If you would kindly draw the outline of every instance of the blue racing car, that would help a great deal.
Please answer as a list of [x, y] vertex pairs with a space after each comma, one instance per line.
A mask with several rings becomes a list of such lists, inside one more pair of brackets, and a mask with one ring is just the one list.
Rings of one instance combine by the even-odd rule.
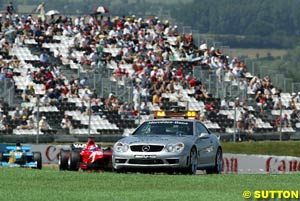
[[14, 146], [5, 146], [5, 149], [0, 152], [0, 166], [9, 167], [26, 167], [31, 168], [42, 169], [42, 159], [41, 152], [31, 152], [31, 147], [29, 146], [22, 146], [18, 143]]

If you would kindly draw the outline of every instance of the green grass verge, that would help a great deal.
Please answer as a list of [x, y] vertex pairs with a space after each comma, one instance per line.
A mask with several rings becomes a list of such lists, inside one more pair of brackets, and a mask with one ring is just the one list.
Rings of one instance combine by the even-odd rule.
[[285, 141], [281, 142], [277, 141], [276, 142], [272, 141], [263, 141], [261, 142], [252, 142], [230, 143], [222, 143], [223, 152], [225, 153], [229, 153], [250, 154], [269, 155], [288, 156], [295, 156], [300, 157], [300, 142], [298, 141]]
[[252, 192], [255, 190], [272, 190], [276, 189], [293, 190], [298, 190], [295, 185], [300, 180], [300, 175], [295, 174], [275, 175], [199, 175], [195, 176], [177, 175], [169, 175], [157, 174], [153, 175], [147, 174], [125, 174], [68, 172], [49, 169], [40, 170], [16, 168], [0, 168], [0, 190], [1, 200], [51, 201], [56, 200], [62, 201], [67, 200], [93, 200], [140, 201], [154, 201], [158, 200], [162, 201], [203, 200], [245, 200], [242, 196], [243, 190], [248, 190]]

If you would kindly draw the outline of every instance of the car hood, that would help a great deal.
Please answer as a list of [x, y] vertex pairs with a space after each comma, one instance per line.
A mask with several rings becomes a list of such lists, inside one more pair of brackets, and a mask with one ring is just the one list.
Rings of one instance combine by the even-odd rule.
[[119, 141], [130, 145], [137, 144], [166, 144], [182, 142], [184, 143], [190, 141], [192, 141], [193, 137], [194, 136], [168, 136], [166, 135], [162, 136], [157, 135], [153, 136], [130, 136], [122, 139]]

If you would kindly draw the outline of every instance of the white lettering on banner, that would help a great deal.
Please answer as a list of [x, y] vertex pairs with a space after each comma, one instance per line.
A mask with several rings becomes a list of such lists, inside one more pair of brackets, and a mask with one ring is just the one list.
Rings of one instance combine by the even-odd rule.
[[275, 157], [269, 157], [266, 161], [266, 171], [271, 173], [276, 172], [283, 172], [281, 173], [288, 172], [299, 172], [300, 170], [300, 159], [296, 160], [297, 159], [293, 159], [285, 158], [287, 159], [282, 159]]

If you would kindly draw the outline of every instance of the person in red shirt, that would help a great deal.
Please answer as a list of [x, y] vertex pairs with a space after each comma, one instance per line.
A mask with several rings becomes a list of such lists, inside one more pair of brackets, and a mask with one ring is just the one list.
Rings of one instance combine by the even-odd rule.
[[195, 77], [193, 78], [189, 81], [190, 87], [195, 87], [196, 83], [196, 78]]

